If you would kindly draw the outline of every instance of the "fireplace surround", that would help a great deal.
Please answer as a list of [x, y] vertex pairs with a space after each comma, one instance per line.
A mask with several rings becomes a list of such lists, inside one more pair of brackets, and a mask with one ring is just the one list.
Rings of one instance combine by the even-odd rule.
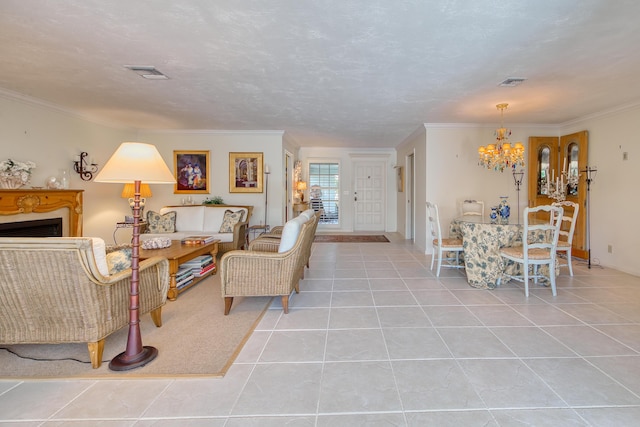
[[[0, 192], [0, 216], [4, 217], [12, 215], [38, 213], [48, 213], [59, 209], [66, 208], [68, 212], [69, 236], [74, 237], [82, 237], [83, 228], [82, 218], [83, 212], [83, 190], [41, 189], [2, 189]], [[11, 221], [6, 221], [7, 218], [2, 218], [2, 222], [6, 223]]]

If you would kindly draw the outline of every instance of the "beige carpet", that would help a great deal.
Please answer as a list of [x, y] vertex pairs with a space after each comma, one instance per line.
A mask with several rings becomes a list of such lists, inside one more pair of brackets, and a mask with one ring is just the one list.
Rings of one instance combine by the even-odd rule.
[[[157, 329], [148, 314], [141, 317], [142, 344], [155, 347], [160, 351], [158, 357], [147, 365], [131, 371], [117, 372], [109, 370], [108, 363], [110, 359], [126, 349], [128, 326], [106, 338], [102, 366], [96, 370], [91, 368], [86, 344], [26, 345], [0, 345], [22, 356], [37, 359], [57, 359], [37, 361], [21, 358], [4, 350], [0, 350], [0, 378], [99, 378], [189, 376], [223, 376], [252, 332], [271, 302], [271, 297], [235, 298], [230, 314], [224, 317], [218, 275], [211, 276], [180, 295], [176, 301], [168, 301], [163, 308], [163, 326]], [[82, 362], [60, 359], [78, 359]]]

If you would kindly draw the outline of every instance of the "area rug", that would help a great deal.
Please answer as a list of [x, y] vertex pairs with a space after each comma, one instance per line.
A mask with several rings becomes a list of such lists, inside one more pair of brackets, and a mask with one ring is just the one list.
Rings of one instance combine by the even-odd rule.
[[358, 243], [381, 242], [388, 242], [390, 241], [383, 235], [320, 235], [316, 234], [313, 242], [328, 242], [351, 243]]
[[163, 327], [155, 327], [149, 314], [141, 316], [140, 323], [143, 345], [156, 347], [159, 352], [157, 358], [145, 366], [129, 371], [116, 372], [109, 370], [108, 365], [112, 358], [126, 349], [128, 327], [123, 328], [106, 338], [102, 365], [97, 369], [92, 369], [86, 344], [16, 345], [0, 345], [0, 348], [8, 348], [11, 352], [0, 350], [0, 378], [22, 378], [31, 379], [54, 378], [107, 378], [140, 377], [144, 378], [190, 376], [223, 376], [268, 308], [272, 297], [235, 298], [230, 314], [224, 317], [224, 306], [220, 290], [220, 281], [216, 274], [204, 280], [180, 295], [176, 301], [167, 301], [162, 313]]

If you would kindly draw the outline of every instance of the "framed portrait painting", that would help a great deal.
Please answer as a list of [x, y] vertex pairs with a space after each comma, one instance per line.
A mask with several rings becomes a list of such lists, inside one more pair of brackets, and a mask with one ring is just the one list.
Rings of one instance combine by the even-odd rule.
[[181, 150], [174, 150], [174, 174], [176, 179], [176, 183], [174, 189], [174, 194], [183, 193], [210, 193], [209, 170], [209, 151]]
[[251, 152], [229, 152], [229, 193], [263, 193], [263, 153]]

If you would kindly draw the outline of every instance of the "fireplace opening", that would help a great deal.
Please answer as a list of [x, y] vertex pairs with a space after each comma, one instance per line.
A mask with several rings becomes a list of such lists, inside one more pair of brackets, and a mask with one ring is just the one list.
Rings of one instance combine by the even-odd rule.
[[47, 219], [4, 223], [0, 223], [0, 237], [63, 237], [62, 222], [62, 218], [53, 218]]

